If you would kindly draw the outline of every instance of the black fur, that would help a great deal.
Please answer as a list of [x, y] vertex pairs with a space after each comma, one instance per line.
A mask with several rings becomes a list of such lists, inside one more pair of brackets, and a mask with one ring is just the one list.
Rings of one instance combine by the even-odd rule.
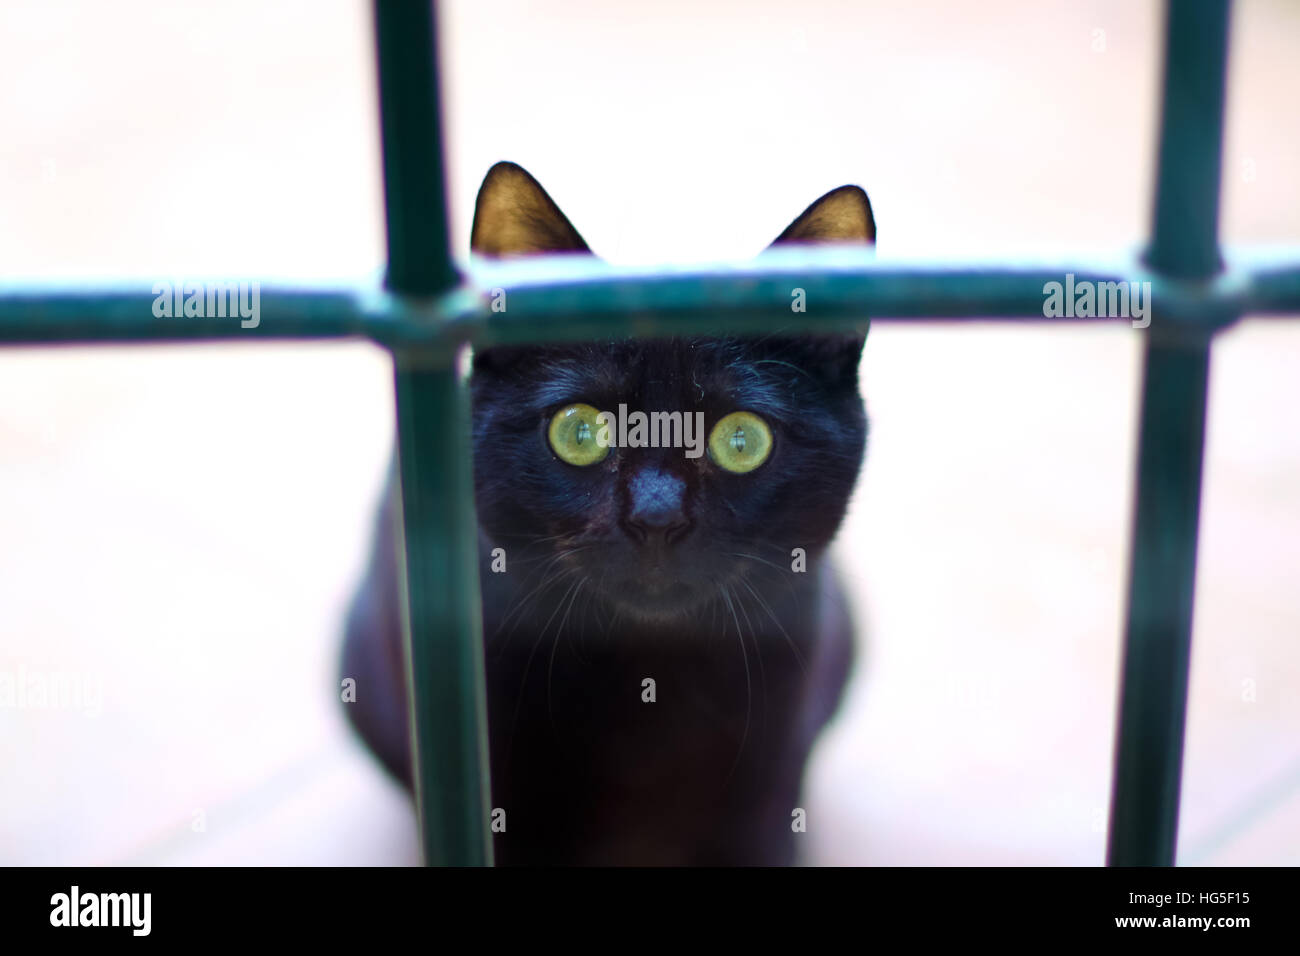
[[[797, 838], [791, 827], [812, 741], [836, 708], [853, 658], [847, 605], [823, 553], [839, 527], [862, 461], [867, 427], [858, 387], [859, 338], [791, 333], [760, 338], [698, 338], [492, 349], [476, 356], [472, 381], [474, 469], [478, 512], [493, 805], [506, 811], [506, 831], [493, 836], [497, 862], [564, 864], [783, 864], [795, 861]], [[347, 707], [356, 728], [392, 773], [410, 785], [390, 483], [378, 523], [372, 565], [349, 618], [343, 673], [358, 679], [358, 702]], [[575, 467], [558, 458], [547, 443], [547, 426], [556, 410], [577, 401], [605, 410], [704, 412], [705, 434], [722, 416], [740, 409], [761, 415], [774, 434], [767, 462], [745, 475], [724, 471], [706, 455], [689, 459], [681, 448], [617, 448], [595, 466]], [[505, 549], [506, 573], [491, 570], [495, 547]], [[654, 680], [656, 701], [644, 701], [644, 680]], [[806, 569], [796, 572], [797, 548], [806, 556]]]

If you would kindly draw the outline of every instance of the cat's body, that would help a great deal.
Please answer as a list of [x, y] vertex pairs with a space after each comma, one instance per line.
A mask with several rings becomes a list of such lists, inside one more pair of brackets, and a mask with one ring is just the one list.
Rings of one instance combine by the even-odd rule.
[[[758, 339], [704, 338], [490, 349], [476, 357], [473, 381], [476, 504], [478, 509], [493, 807], [505, 810], [506, 829], [493, 837], [500, 863], [611, 864], [789, 863], [796, 859], [802, 772], [816, 735], [835, 710], [851, 664], [853, 639], [846, 601], [823, 553], [842, 519], [862, 458], [867, 426], [856, 384], [860, 337], [803, 337], [796, 332]], [[349, 618], [343, 673], [357, 679], [358, 699], [347, 712], [390, 772], [411, 783], [390, 485], [380, 514], [370, 570]], [[738, 410], [748, 417], [705, 455], [691, 456], [681, 447], [619, 447], [588, 463], [554, 431], [566, 411], [620, 406], [638, 410], [702, 414], [709, 429]], [[583, 251], [586, 244], [522, 169], [496, 166], [480, 192], [474, 246], [484, 253]], [[813, 205], [782, 237], [818, 222], [817, 232], [793, 239], [875, 237], [864, 193], [839, 190]], [[766, 432], [765, 457], [741, 465], [748, 436], [750, 457]]]
[[[493, 543], [484, 539], [480, 546], [493, 806], [506, 809], [506, 831], [493, 836], [497, 863], [624, 864], [791, 863], [795, 847], [792, 825], [804, 763], [814, 738], [836, 706], [852, 659], [852, 631], [845, 600], [829, 566], [814, 567], [792, 588], [762, 588], [775, 620], [747, 593], [704, 613], [695, 629], [674, 628], [669, 641], [659, 628], [615, 623], [599, 614], [567, 577], [531, 615], [502, 622], [540, 580], [534, 576], [491, 573]], [[409, 787], [411, 770], [401, 672], [400, 621], [397, 610], [391, 507], [384, 507], [376, 529], [375, 574], [353, 612], [344, 673], [356, 678], [364, 696], [348, 710], [389, 769]], [[654, 702], [646, 702], [645, 678], [654, 679]], [[567, 622], [557, 626], [572, 602]]]

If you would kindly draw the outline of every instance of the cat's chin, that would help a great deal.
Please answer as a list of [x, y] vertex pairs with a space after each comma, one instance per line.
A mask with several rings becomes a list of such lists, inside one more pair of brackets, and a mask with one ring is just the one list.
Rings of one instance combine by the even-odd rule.
[[626, 619], [634, 623], [657, 627], [661, 627], [685, 623], [691, 619], [695, 607], [684, 607], [680, 605], [625, 604], [620, 607]]
[[661, 581], [651, 577], [607, 595], [607, 599], [619, 612], [625, 620], [660, 627], [667, 625], [686, 622], [699, 612], [708, 597], [698, 589], [682, 581]]

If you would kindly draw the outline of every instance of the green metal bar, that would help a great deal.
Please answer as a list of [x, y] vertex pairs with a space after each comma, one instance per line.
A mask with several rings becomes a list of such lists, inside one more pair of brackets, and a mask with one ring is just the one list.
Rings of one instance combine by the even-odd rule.
[[[137, 284], [121, 283], [105, 286], [0, 283], [0, 343], [115, 343], [302, 338], [320, 339], [375, 334], [384, 320], [380, 314], [366, 314], [365, 299], [354, 289], [298, 289], [290, 287], [268, 288], [269, 283], [258, 283], [257, 318], [244, 319], [237, 311], [208, 316], [162, 315], [155, 308], [157, 286], [143, 280]], [[212, 282], [200, 282], [198, 288], [212, 287]]]
[[[1210, 336], [1163, 336], [1158, 314], [1145, 355], [1128, 615], [1118, 721], [1108, 853], [1109, 866], [1172, 865], [1175, 861], [1192, 626]], [[1212, 275], [1220, 266], [1217, 244], [1218, 197], [1229, 8], [1227, 0], [1172, 0], [1167, 9], [1163, 115], [1153, 241], [1147, 258], [1156, 268], [1184, 280]]]
[[1173, 865], [1175, 854], [1191, 634], [1206, 395], [1209, 358], [1206, 346], [1179, 347], [1150, 341], [1147, 348], [1142, 393], [1143, 413], [1139, 440], [1137, 500], [1108, 859], [1110, 866]]
[[[504, 309], [473, 320], [483, 328], [471, 334], [476, 344], [594, 338], [616, 334], [645, 335], [768, 332], [793, 326], [806, 331], [833, 331], [880, 319], [1006, 320], [1098, 322], [1104, 319], [1051, 317], [1044, 313], [1048, 283], [1150, 283], [1149, 294], [1162, 304], [1169, 329], [1219, 327], [1230, 324], [1247, 305], [1253, 272], [1225, 275], [1221, 282], [1192, 286], [1158, 276], [1138, 260], [1080, 260], [1010, 265], [1003, 263], [880, 262], [867, 252], [851, 250], [773, 252], [756, 261], [729, 265], [635, 269], [611, 267], [574, 256], [559, 262], [526, 262], [474, 269], [473, 279], [480, 288], [504, 290]], [[1269, 293], [1292, 277], [1300, 294], [1300, 268], [1289, 274], [1270, 256]], [[805, 312], [792, 312], [792, 292], [802, 289]]]
[[432, 295], [454, 286], [458, 277], [450, 259], [441, 126], [436, 13], [431, 0], [375, 0], [375, 16], [389, 265], [388, 286], [407, 295]]
[[[468, 404], [456, 361], [458, 351], [435, 353], [402, 348], [394, 353], [402, 540], [403, 626], [411, 716], [414, 781], [425, 862], [436, 865], [491, 865], [486, 717], [471, 456], [467, 440]], [[375, 13], [389, 254], [388, 286], [398, 297], [431, 296], [448, 293], [458, 281], [449, 253], [442, 158], [435, 12], [431, 3], [412, 0], [376, 0]]]
[[475, 515], [468, 429], [468, 401], [456, 367], [440, 359], [425, 367], [418, 354], [399, 352], [395, 357], [402, 519], [405, 541], [403, 572], [408, 688], [411, 700], [417, 800], [426, 862], [439, 865], [482, 865], [492, 863], [489, 822], [486, 723]]
[[1169, 0], [1166, 9], [1166, 37], [1163, 82], [1163, 98], [1154, 221], [1154, 237], [1147, 259], [1158, 271], [1177, 278], [1198, 278], [1214, 273], [1221, 265], [1217, 243], [1222, 138], [1230, 0]]
[[[1043, 317], [1043, 285], [1072, 273], [1078, 281], [1152, 281], [1153, 308], [1165, 333], [1184, 326], [1190, 334], [1220, 328], [1240, 315], [1300, 314], [1300, 247], [1259, 246], [1230, 249], [1229, 268], [1207, 280], [1169, 280], [1134, 259], [1064, 258], [1056, 263], [999, 264], [977, 260], [952, 263], [886, 261], [825, 249], [785, 253], [741, 263], [681, 267], [660, 271], [614, 266], [567, 257], [472, 269], [469, 281], [439, 296], [398, 296], [376, 284], [305, 290], [267, 280], [261, 283], [261, 316], [256, 328], [243, 328], [238, 318], [158, 317], [151, 310], [155, 296], [148, 281], [107, 285], [0, 282], [0, 343], [177, 341], [264, 338], [321, 338], [363, 335], [390, 347], [454, 348], [461, 344], [523, 343], [642, 334], [765, 333], [795, 322], [804, 329], [848, 329], [869, 313], [872, 321], [987, 321], [992, 319], [1061, 322]], [[808, 312], [791, 313], [791, 289], [805, 288]], [[488, 305], [493, 288], [506, 290], [506, 312], [492, 312]]]

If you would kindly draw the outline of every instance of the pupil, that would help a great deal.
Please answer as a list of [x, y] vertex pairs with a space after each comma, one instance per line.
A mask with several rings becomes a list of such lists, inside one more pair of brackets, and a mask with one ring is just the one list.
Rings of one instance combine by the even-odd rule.
[[737, 452], [743, 452], [746, 444], [743, 428], [738, 427], [731, 437], [730, 442], [731, 447]]
[[591, 433], [589, 424], [585, 422], [579, 422], [576, 432], [576, 442], [579, 446], [585, 441], [591, 439]]

